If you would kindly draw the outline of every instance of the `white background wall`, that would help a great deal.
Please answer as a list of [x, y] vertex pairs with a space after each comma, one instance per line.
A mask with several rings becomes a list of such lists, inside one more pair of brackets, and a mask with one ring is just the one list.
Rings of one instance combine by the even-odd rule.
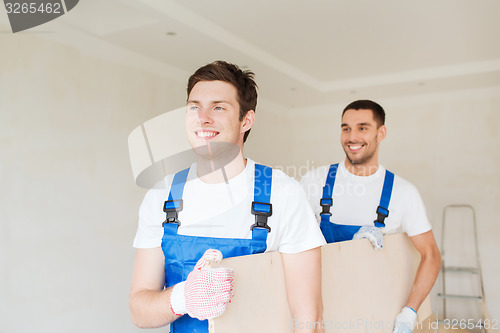
[[140, 330], [133, 327], [128, 311], [128, 296], [134, 252], [131, 246], [137, 223], [137, 211], [145, 191], [135, 186], [128, 157], [127, 136], [134, 128], [152, 117], [182, 105], [185, 100], [184, 85], [110, 61], [96, 59], [85, 55], [86, 51], [60, 45], [28, 34], [1, 35], [0, 70], [0, 202], [0, 333], [39, 332], [135, 332]]
[[[178, 107], [185, 102], [185, 84], [108, 59], [97, 59], [75, 46], [64, 46], [37, 36], [21, 34], [14, 39], [9, 35], [1, 35], [0, 72], [0, 190], [0, 332], [140, 332], [130, 322], [128, 311], [128, 295], [134, 251], [131, 246], [137, 223], [137, 210], [145, 192], [134, 185], [128, 159], [127, 137], [133, 128], [156, 115]], [[500, 178], [497, 166], [500, 160], [498, 125], [499, 126], [500, 88], [450, 93], [437, 96], [421, 96], [380, 101], [387, 111], [389, 134], [383, 145], [381, 159], [384, 165], [417, 185], [428, 208], [428, 214], [438, 234], [442, 207], [447, 203], [466, 202], [473, 204], [478, 211], [480, 248], [490, 309], [494, 318], [500, 318], [500, 290], [496, 281], [500, 268], [493, 255], [500, 250], [495, 238], [500, 232], [495, 209], [499, 201]], [[280, 167], [297, 178], [308, 168], [343, 159], [343, 154], [338, 143], [340, 113], [344, 104], [294, 110], [259, 100], [256, 125], [249, 138], [245, 153], [258, 161]]]

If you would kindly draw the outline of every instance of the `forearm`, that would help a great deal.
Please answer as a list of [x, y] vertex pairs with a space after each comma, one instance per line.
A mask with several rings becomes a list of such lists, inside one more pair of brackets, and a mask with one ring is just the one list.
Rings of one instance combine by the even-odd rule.
[[292, 313], [292, 320], [291, 324], [294, 333], [324, 333], [324, 329], [322, 311], [323, 313], [322, 305], [317, 304], [313, 307], [318, 311], [312, 312], [306, 311], [302, 311], [298, 313]]
[[301, 333], [312, 332], [322, 333], [324, 332], [323, 323], [323, 307], [321, 299], [321, 291], [318, 293], [313, 293], [309, 299], [304, 299], [300, 304], [298, 300], [294, 301], [289, 298], [290, 309], [292, 317], [292, 325], [294, 333]]
[[321, 291], [321, 248], [316, 248], [308, 251], [295, 254], [282, 254], [289, 307], [292, 315], [292, 326], [295, 332], [325, 332], [322, 326], [323, 316], [323, 309]]
[[179, 317], [173, 313], [170, 307], [170, 295], [173, 288], [169, 288], [160, 291], [144, 289], [131, 293], [129, 300], [130, 311], [132, 320], [135, 325], [141, 328], [152, 328], [161, 327], [171, 323]]
[[175, 320], [175, 316], [170, 309], [170, 296], [172, 288], [164, 289], [165, 280], [164, 259], [163, 253], [160, 247], [154, 248], [138, 249], [136, 253], [131, 286], [129, 297], [129, 306], [133, 323], [139, 327], [144, 328], [160, 327], [168, 324]]
[[426, 297], [430, 292], [436, 280], [440, 270], [441, 264], [441, 257], [439, 251], [433, 251], [432, 253], [422, 256], [421, 261], [417, 270], [414, 282], [409, 295], [406, 305], [417, 311], [420, 306]]

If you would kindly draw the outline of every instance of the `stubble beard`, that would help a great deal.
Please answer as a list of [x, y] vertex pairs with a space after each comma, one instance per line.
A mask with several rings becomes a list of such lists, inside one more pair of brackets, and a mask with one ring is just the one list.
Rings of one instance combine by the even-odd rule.
[[361, 165], [367, 162], [371, 159], [372, 159], [376, 151], [368, 152], [365, 154], [356, 158], [351, 157], [348, 152], [348, 148], [344, 147], [344, 150], [346, 157], [352, 165]]

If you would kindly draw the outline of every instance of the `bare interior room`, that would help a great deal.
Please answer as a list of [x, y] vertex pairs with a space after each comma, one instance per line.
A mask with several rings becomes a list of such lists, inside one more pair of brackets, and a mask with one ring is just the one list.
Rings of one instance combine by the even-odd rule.
[[[498, 332], [500, 316], [500, 260], [499, 224], [500, 190], [500, 1], [492, 0], [399, 1], [395, 0], [265, 0], [105, 0], [60, 1], [32, 0], [36, 12], [46, 3], [62, 3], [65, 11], [45, 22], [16, 21], [27, 2], [5, 0], [0, 9], [0, 272], [0, 333], [109, 333], [168, 332], [168, 327], [142, 329], [131, 316], [131, 293], [140, 207], [147, 192], [170, 166], [176, 173], [173, 156], [182, 157], [188, 168], [195, 158], [180, 151], [192, 151], [184, 136], [188, 78], [199, 68], [218, 60], [238, 65], [242, 70], [255, 72], [258, 99], [253, 126], [244, 147], [244, 156], [273, 168], [298, 188], [306, 174], [324, 166], [351, 161], [344, 145], [344, 107], [356, 100], [372, 100], [382, 106], [386, 115], [383, 135], [378, 154], [379, 164], [411, 183], [418, 193], [437, 245], [442, 265], [428, 296], [428, 311], [442, 324], [457, 322], [457, 328], [478, 332]], [[381, 266], [371, 270], [353, 265], [368, 281], [362, 294], [369, 300], [370, 290], [381, 293], [378, 311], [397, 293], [377, 286], [374, 280], [399, 277]], [[350, 291], [363, 287], [353, 282], [337, 297], [325, 299], [324, 291], [338, 283], [326, 271], [323, 260], [323, 305], [325, 310], [337, 301], [353, 305]], [[387, 246], [375, 252], [364, 239], [353, 257], [390, 254], [392, 241], [384, 236]], [[175, 114], [181, 116], [156, 126], [157, 144], [170, 151], [154, 157], [153, 122]], [[163, 163], [162, 175], [145, 184], [139, 176], [154, 167], [154, 162]], [[253, 327], [253, 332], [269, 332], [254, 322], [238, 323], [232, 332], [244, 332], [243, 327]], [[389, 315], [391, 327], [363, 332], [392, 333], [393, 319], [405, 304]], [[344, 260], [323, 251], [323, 259], [332, 257], [331, 269]], [[256, 262], [247, 275], [254, 282], [259, 275]], [[133, 135], [151, 140], [134, 147]], [[331, 322], [325, 332], [344, 331]], [[275, 305], [263, 296], [270, 308], [261, 312], [273, 312]], [[294, 308], [284, 308], [283, 316], [294, 315]], [[237, 295], [227, 311], [238, 307]], [[282, 278], [281, 271], [264, 270]], [[460, 327], [460, 322], [473, 323], [473, 327]], [[211, 332], [220, 333], [217, 320]], [[409, 289], [403, 289], [400, 297], [408, 297]], [[303, 332], [298, 327], [290, 327], [288, 331]], [[251, 304], [250, 296], [240, 304]], [[348, 272], [343, 278], [354, 282]]]

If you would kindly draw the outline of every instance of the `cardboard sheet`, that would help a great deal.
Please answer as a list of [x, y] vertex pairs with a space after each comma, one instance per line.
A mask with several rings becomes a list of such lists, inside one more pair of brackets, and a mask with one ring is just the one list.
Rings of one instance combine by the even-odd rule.
[[[330, 244], [322, 247], [322, 287], [324, 311], [324, 323], [316, 323], [324, 326], [326, 332], [372, 333], [391, 333], [394, 319], [406, 302], [420, 259], [419, 255], [407, 236], [403, 234], [386, 236], [384, 249], [376, 252], [368, 240], [360, 240]], [[287, 301], [281, 257], [279, 252], [225, 259], [214, 267], [229, 267], [235, 269], [235, 295], [229, 308], [222, 316], [210, 321], [210, 333], [292, 332], [294, 325], [316, 325], [312, 323], [299, 323], [292, 321]], [[430, 302], [428, 297], [418, 311], [418, 320], [422, 321], [431, 315]]]

